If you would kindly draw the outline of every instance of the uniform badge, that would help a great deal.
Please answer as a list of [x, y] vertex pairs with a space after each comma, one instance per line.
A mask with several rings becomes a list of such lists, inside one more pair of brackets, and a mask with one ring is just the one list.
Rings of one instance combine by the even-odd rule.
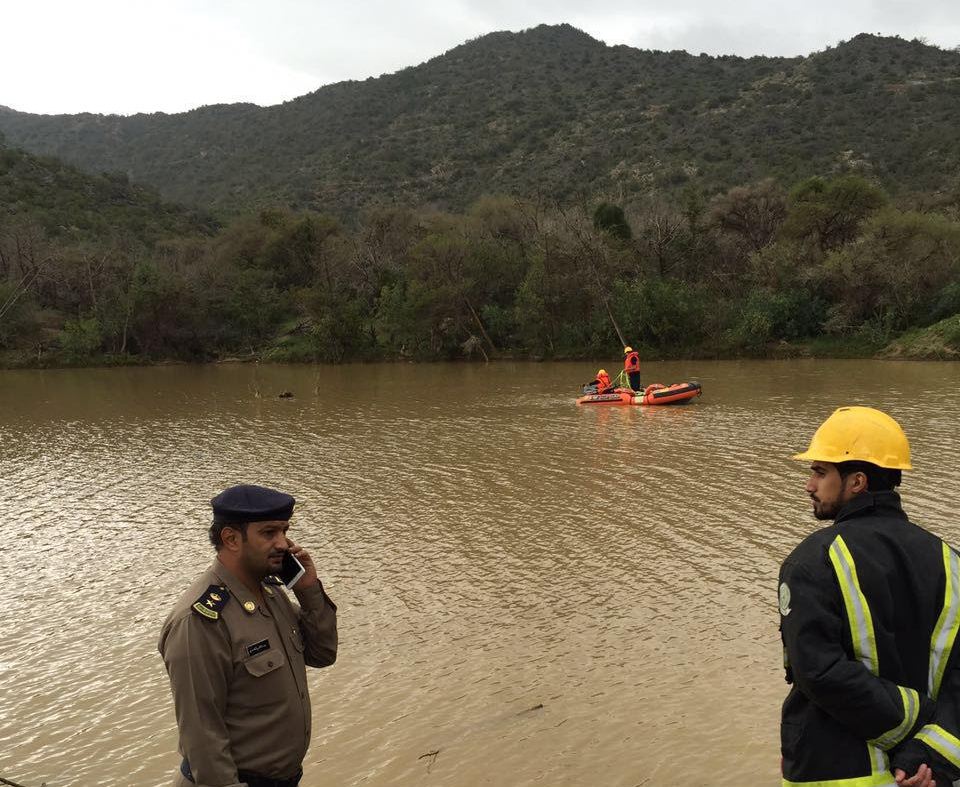
[[246, 647], [248, 656], [254, 656], [270, 648], [269, 639], [265, 639]]
[[791, 592], [789, 587], [786, 582], [781, 582], [779, 589], [779, 610], [781, 615], [785, 617], [791, 612]]
[[223, 586], [210, 585], [207, 590], [191, 607], [195, 613], [212, 620], [216, 620], [220, 618], [220, 613], [229, 600], [230, 594], [228, 590]]

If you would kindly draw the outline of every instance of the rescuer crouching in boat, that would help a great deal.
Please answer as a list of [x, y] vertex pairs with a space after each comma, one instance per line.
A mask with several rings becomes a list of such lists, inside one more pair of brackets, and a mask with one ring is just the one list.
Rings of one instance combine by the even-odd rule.
[[613, 392], [614, 388], [609, 375], [605, 369], [599, 369], [596, 375], [595, 379], [586, 384], [582, 389], [585, 394], [601, 394]]

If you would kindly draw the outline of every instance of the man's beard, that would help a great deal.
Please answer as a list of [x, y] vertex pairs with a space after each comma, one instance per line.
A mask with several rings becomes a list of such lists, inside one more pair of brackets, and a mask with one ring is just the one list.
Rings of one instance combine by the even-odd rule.
[[812, 512], [815, 519], [822, 521], [834, 520], [839, 509], [838, 504], [828, 505], [820, 503], [819, 507], [814, 507]]
[[279, 567], [273, 567], [269, 562], [270, 555], [262, 562], [248, 555], [244, 563], [247, 570], [250, 575], [258, 579], [262, 579], [279, 571]]

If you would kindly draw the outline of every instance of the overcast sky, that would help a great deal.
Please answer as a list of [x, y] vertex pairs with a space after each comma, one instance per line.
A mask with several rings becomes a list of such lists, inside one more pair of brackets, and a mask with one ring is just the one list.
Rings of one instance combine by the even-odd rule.
[[960, 0], [792, 0], [576, 0], [432, 0], [421, 2], [294, 0], [0, 0], [3, 35], [0, 44], [0, 105], [34, 113], [98, 113], [177, 112], [207, 104], [247, 101], [263, 105], [280, 103], [334, 82], [376, 76], [423, 62], [471, 38], [499, 30], [519, 31], [539, 24], [567, 22], [605, 42], [649, 49], [684, 49], [694, 54], [805, 55], [863, 32], [922, 39], [950, 49], [960, 44]]

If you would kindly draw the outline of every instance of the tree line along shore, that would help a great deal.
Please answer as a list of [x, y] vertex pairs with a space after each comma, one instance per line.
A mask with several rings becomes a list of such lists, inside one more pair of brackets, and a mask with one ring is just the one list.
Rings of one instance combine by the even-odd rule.
[[487, 196], [460, 213], [396, 206], [369, 208], [351, 222], [309, 211], [264, 209], [224, 221], [162, 202], [154, 193], [114, 176], [88, 177], [64, 166], [9, 148], [0, 151], [0, 184], [8, 209], [0, 215], [0, 364], [9, 368], [252, 359], [281, 362], [331, 362], [393, 360], [573, 359], [607, 357], [620, 349], [618, 331], [648, 359], [817, 356], [954, 358], [960, 350], [960, 209], [954, 196], [921, 197], [896, 205], [876, 183], [855, 173], [805, 179], [789, 188], [769, 178], [707, 197], [692, 187], [668, 198], [638, 197], [626, 203]]

